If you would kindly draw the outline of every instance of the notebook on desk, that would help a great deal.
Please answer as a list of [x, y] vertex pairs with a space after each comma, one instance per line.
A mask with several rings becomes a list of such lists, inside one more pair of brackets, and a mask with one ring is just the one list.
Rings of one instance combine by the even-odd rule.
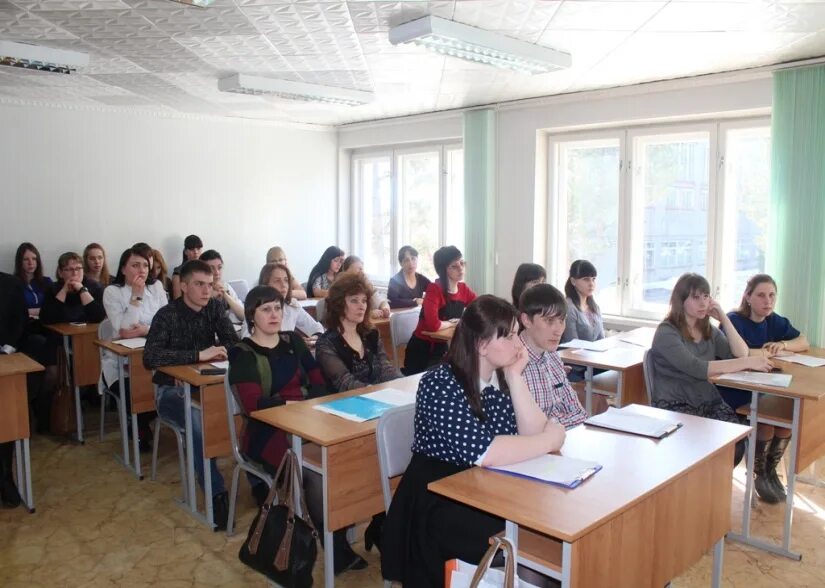
[[489, 469], [512, 475], [533, 479], [538, 481], [560, 486], [571, 489], [576, 487], [600, 470], [602, 466], [595, 462], [583, 460], [552, 454], [548, 454], [522, 462], [505, 466], [490, 467]]
[[329, 402], [313, 405], [314, 409], [329, 413], [355, 422], [364, 422], [378, 418], [385, 412], [397, 406], [405, 406], [415, 402], [415, 391], [405, 391], [392, 388], [386, 388], [378, 391], [361, 395], [337, 399]]
[[655, 418], [611, 407], [605, 412], [591, 417], [586, 420], [584, 424], [589, 425], [638, 435], [660, 439], [670, 434], [683, 425], [679, 422]]
[[573, 339], [567, 342], [559, 344], [558, 348], [566, 348], [600, 352], [613, 348], [616, 344], [615, 340], [611, 339], [603, 339], [595, 341], [588, 341], [577, 339]]
[[794, 354], [786, 356], [775, 356], [770, 359], [795, 363], [809, 367], [818, 367], [825, 366], [825, 359], [808, 355], [800, 354]]
[[134, 338], [126, 339], [121, 339], [113, 341], [113, 343], [126, 347], [130, 349], [136, 349], [145, 347], [146, 342], [146, 338], [142, 337], [138, 337]]
[[788, 374], [744, 371], [719, 375], [717, 380], [749, 384], [754, 384], [785, 388], [790, 386], [792, 379], [792, 375]]

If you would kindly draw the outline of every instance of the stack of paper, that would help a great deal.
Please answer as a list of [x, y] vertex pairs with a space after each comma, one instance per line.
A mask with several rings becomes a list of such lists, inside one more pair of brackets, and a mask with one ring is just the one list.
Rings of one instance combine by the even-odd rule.
[[614, 339], [608, 338], [595, 341], [587, 341], [578, 339], [574, 339], [559, 345], [560, 348], [566, 348], [581, 349], [591, 351], [605, 351], [614, 347], [616, 343]]
[[775, 360], [780, 360], [799, 364], [810, 367], [818, 367], [825, 366], [825, 359], [808, 355], [798, 354], [792, 354], [794, 355], [782, 356], [775, 356], [770, 359]]
[[112, 342], [130, 349], [136, 349], [145, 347], [146, 342], [146, 338], [142, 337], [135, 337], [137, 338], [115, 340]]
[[588, 478], [600, 470], [602, 466], [595, 462], [576, 459], [558, 455], [548, 454], [530, 460], [506, 466], [496, 466], [489, 469], [509, 474], [528, 478], [569, 488], [575, 488]]
[[790, 384], [792, 380], [792, 376], [788, 374], [767, 373], [761, 372], [744, 371], [732, 373], [722, 375], [718, 377], [719, 380], [750, 384], [764, 385], [783, 388], [787, 388]]
[[211, 362], [211, 365], [215, 367], [216, 368], [223, 369], [227, 370], [229, 367], [229, 362], [230, 361], [227, 360], [223, 361], [217, 361]]
[[386, 388], [378, 391], [357, 396], [342, 398], [313, 406], [314, 409], [329, 413], [356, 422], [364, 422], [378, 418], [385, 412], [397, 406], [403, 406], [415, 403], [415, 391], [404, 391], [392, 388]]
[[586, 419], [585, 424], [659, 439], [671, 433], [682, 425], [678, 422], [659, 419], [631, 412], [611, 407], [605, 412]]
[[654, 334], [655, 334], [655, 329], [650, 327], [641, 327], [619, 335], [619, 339], [624, 342], [630, 343], [642, 347], [647, 348], [651, 347]]

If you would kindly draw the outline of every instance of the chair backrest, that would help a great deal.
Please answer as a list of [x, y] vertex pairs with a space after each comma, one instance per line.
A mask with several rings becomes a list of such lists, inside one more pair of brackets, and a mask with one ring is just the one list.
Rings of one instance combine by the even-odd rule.
[[408, 311], [393, 313], [390, 317], [390, 331], [396, 367], [399, 367], [399, 348], [407, 345], [419, 321], [419, 309], [417, 308]]
[[319, 299], [315, 306], [315, 317], [318, 322], [323, 323], [325, 316], [325, 305], [326, 299]]
[[415, 405], [411, 404], [405, 406], [395, 407], [382, 414], [377, 423], [376, 432], [377, 451], [381, 476], [381, 483], [385, 509], [388, 511], [392, 497], [389, 479], [402, 474], [406, 469], [412, 457], [411, 447], [413, 442]]
[[238, 296], [241, 302], [244, 302], [247, 295], [249, 291], [249, 287], [247, 281], [243, 279], [229, 281], [228, 283], [233, 289]]
[[233, 389], [229, 382], [227, 373], [224, 378], [225, 397], [226, 399], [229, 436], [231, 446], [234, 459], [239, 463], [244, 463], [247, 461], [241, 452], [236, 429], [235, 416], [244, 414], [235, 397]]
[[[110, 319], [106, 318], [98, 325], [98, 340], [113, 341], [115, 333]], [[98, 393], [103, 394], [106, 389], [106, 384], [103, 373], [103, 369], [101, 369], [98, 381]], [[106, 351], [103, 347], [98, 347], [101, 365], [101, 367], [104, 363], [104, 358]]]
[[650, 348], [645, 351], [643, 362], [643, 370], [648, 402], [652, 406], [653, 383], [654, 379], [654, 366]]

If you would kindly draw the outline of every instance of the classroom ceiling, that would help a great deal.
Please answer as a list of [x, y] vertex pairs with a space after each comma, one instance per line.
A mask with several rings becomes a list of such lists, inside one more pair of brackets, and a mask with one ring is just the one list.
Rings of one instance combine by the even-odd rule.
[[[0, 0], [0, 40], [22, 41], [89, 53], [90, 65], [81, 72], [69, 75], [0, 67], [0, 99], [73, 106], [109, 106], [153, 112], [174, 112], [320, 124], [338, 124], [738, 69], [825, 55], [825, 1], [623, 0], [453, 0], [419, 1], [217, 0], [207, 9], [192, 7], [167, 0]], [[561, 72], [530, 76], [439, 55], [412, 45], [392, 46], [388, 41], [389, 27], [430, 14], [573, 53], [573, 68]], [[375, 102], [357, 107], [325, 105], [219, 92], [216, 80], [236, 72], [375, 92]]]

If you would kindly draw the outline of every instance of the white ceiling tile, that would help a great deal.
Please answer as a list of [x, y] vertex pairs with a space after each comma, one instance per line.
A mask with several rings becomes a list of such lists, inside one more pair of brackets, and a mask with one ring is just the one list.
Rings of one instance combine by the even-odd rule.
[[0, 38], [7, 40], [30, 41], [54, 39], [68, 39], [75, 38], [75, 35], [40, 17], [15, 8], [14, 10], [0, 10]]
[[636, 2], [622, 1], [594, 1], [566, 0], [558, 9], [548, 25], [548, 30], [633, 31], [639, 28], [668, 3], [663, 1], [640, 1]]
[[16, 5], [27, 10], [43, 10], [47, 11], [64, 10], [72, 11], [106, 9], [128, 9], [130, 6], [121, 0], [12, 0]]
[[36, 11], [32, 13], [81, 38], [94, 39], [142, 38], [159, 38], [165, 36], [164, 32], [158, 29], [137, 12], [129, 9], [105, 9], [103, 10], [88, 10], [68, 11], [64, 10], [50, 11]]
[[531, 42], [536, 42], [556, 13], [562, 2], [550, 0], [539, 2], [531, 0], [468, 0], [456, 3], [454, 20], [461, 23], [490, 30], [505, 31], [510, 36]]
[[749, 3], [722, 1], [716, 2], [671, 2], [646, 23], [643, 30], [654, 32], [667, 32], [672, 31], [683, 32], [756, 31], [784, 30], [793, 24], [793, 18], [786, 9], [778, 5], [765, 2], [753, 2]]
[[540, 41], [541, 45], [564, 51], [570, 53], [572, 57], [572, 68], [578, 68], [589, 67], [595, 64], [606, 56], [628, 38], [632, 33], [625, 31], [599, 31], [549, 30], [543, 34]]

